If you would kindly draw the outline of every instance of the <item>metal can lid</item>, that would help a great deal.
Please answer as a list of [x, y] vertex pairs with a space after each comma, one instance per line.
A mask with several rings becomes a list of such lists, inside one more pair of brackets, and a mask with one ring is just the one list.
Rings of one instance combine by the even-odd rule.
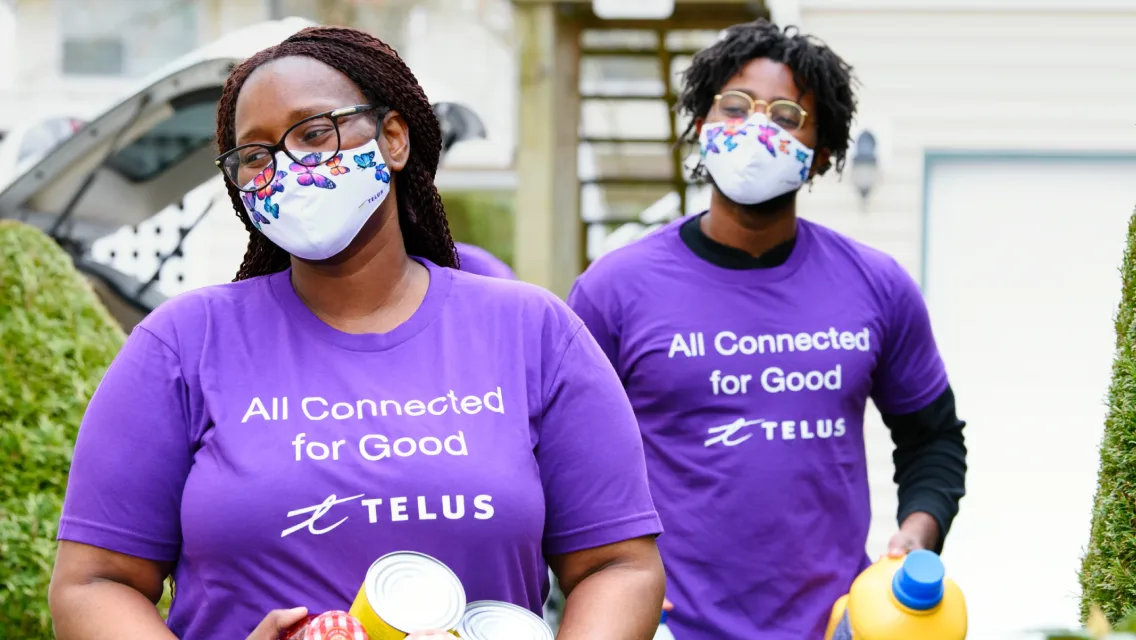
[[329, 611], [313, 618], [308, 628], [305, 640], [370, 640], [361, 622], [345, 611]]
[[458, 635], [464, 640], [553, 640], [554, 636], [550, 628], [543, 619], [528, 609], [509, 603], [497, 601], [477, 601], [469, 604], [458, 626]]
[[457, 575], [441, 561], [425, 554], [414, 552], [394, 552], [379, 558], [367, 572], [364, 591], [372, 608], [379, 617], [396, 630], [407, 633], [437, 629], [449, 631], [454, 629], [462, 617], [466, 604], [466, 593]]

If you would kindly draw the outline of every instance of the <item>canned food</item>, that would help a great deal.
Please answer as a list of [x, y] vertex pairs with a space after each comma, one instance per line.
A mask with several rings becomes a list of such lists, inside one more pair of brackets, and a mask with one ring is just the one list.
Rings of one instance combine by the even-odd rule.
[[466, 593], [456, 574], [439, 560], [424, 554], [413, 552], [394, 552], [381, 557], [372, 564], [349, 612], [361, 622], [371, 640], [401, 640], [411, 633], [430, 630], [454, 631], [466, 608]]
[[340, 611], [330, 611], [316, 616], [309, 616], [295, 624], [283, 633], [280, 640], [369, 640], [367, 635], [361, 623], [355, 618], [346, 612]]
[[554, 640], [554, 635], [544, 619], [525, 608], [501, 601], [476, 601], [469, 604], [457, 628], [457, 635], [464, 640]]

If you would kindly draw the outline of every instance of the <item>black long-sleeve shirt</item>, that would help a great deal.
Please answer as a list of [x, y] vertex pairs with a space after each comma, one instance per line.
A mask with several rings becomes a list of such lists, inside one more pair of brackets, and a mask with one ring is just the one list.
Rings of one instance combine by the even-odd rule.
[[[895, 466], [894, 480], [898, 486], [898, 522], [902, 523], [912, 513], [923, 512], [933, 517], [939, 526], [940, 538], [936, 551], [940, 551], [965, 492], [966, 452], [963, 430], [966, 424], [957, 417], [954, 393], [949, 386], [942, 394], [921, 410], [901, 415], [883, 414], [883, 421], [890, 431], [895, 447], [893, 458]], [[719, 267], [738, 270], [770, 268], [784, 264], [795, 247], [795, 238], [773, 248], [758, 257], [714, 241], [704, 234], [699, 223], [700, 216], [695, 216], [680, 228], [680, 238], [700, 258]]]

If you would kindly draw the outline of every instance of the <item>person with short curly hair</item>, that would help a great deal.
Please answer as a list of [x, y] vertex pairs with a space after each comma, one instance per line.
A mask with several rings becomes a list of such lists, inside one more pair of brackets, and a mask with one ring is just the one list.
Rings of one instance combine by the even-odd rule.
[[963, 429], [918, 285], [894, 259], [823, 226], [796, 217], [797, 192], [831, 169], [843, 170], [856, 104], [852, 67], [817, 38], [760, 20], [727, 28], [720, 40], [693, 56], [678, 99], [679, 111], [692, 119], [685, 136], [699, 147], [695, 174], [713, 185], [709, 211], [681, 219], [596, 261], [576, 282], [568, 299], [617, 369], [637, 414], [644, 441], [653, 496], [668, 534], [659, 540], [668, 576], [668, 626], [683, 640], [738, 638], [793, 640], [822, 637], [830, 608], [868, 562], [865, 551], [871, 513], [863, 427], [867, 400], [875, 401], [895, 441], [895, 477], [899, 486], [899, 531], [891, 538], [890, 553], [940, 548], [963, 495], [966, 466]]
[[[92, 398], [79, 432], [58, 536], [61, 540], [49, 598], [58, 639], [274, 639], [304, 614], [349, 608], [373, 561], [393, 551], [418, 551], [440, 559], [460, 577], [468, 600], [505, 600], [540, 615], [552, 567], [568, 598], [559, 638], [645, 640], [655, 632], [665, 580], [654, 537], [662, 531], [650, 497], [641, 443], [633, 413], [613, 368], [579, 319], [555, 296], [532, 285], [459, 272], [443, 206], [434, 184], [441, 146], [440, 127], [417, 80], [394, 50], [362, 31], [310, 27], [249, 58], [231, 73], [221, 97], [217, 117], [218, 166], [225, 176], [235, 212], [250, 232], [248, 250], [234, 283], [191, 291], [163, 304], [136, 327]], [[434, 614], [411, 624], [412, 637], [435, 637], [448, 611], [421, 600], [412, 608]], [[170, 574], [176, 586], [167, 625], [154, 607]]]

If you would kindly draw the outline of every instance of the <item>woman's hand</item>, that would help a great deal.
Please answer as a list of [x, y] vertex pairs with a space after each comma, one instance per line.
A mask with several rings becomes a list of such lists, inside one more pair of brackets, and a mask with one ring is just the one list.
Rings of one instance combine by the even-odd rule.
[[301, 620], [307, 615], [307, 609], [303, 607], [289, 609], [278, 609], [269, 612], [246, 639], [249, 640], [278, 640], [282, 632]]

